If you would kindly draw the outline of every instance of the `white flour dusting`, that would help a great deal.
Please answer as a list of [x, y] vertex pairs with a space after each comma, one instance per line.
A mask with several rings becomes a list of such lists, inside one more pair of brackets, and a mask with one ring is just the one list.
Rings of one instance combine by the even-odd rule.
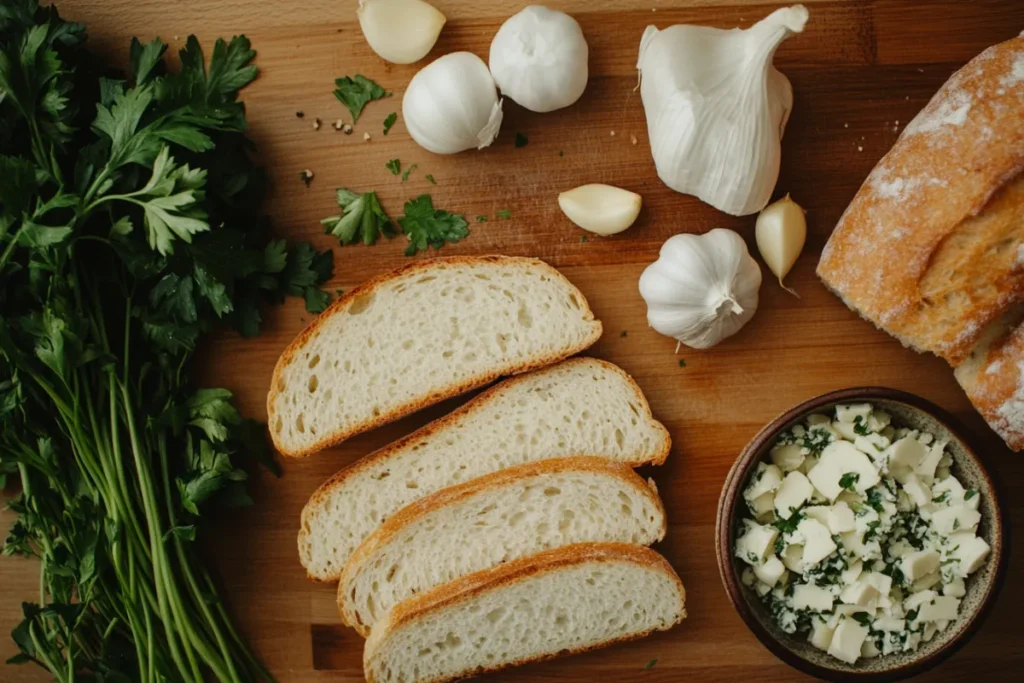
[[905, 129], [903, 135], [908, 137], [919, 134], [932, 132], [947, 126], [962, 126], [966, 121], [973, 104], [973, 97], [964, 90], [953, 89], [936, 107], [934, 100], [917, 115]]
[[995, 375], [1001, 370], [1003, 363], [1001, 359], [990, 364], [986, 371], [986, 375]]
[[1020, 361], [1018, 365], [1020, 375], [1015, 393], [1004, 402], [997, 411], [999, 423], [994, 426], [1001, 436], [1008, 440], [1017, 435], [1024, 434], [1024, 361]]
[[1012, 87], [1024, 82], [1024, 51], [1017, 54], [1013, 63], [1011, 70], [1009, 74], [1000, 79], [1000, 84], [1006, 87]]

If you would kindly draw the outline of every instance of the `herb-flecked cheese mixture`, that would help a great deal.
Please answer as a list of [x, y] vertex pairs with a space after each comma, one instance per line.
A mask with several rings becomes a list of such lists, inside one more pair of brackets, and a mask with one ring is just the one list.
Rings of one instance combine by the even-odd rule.
[[966, 489], [951, 472], [952, 458], [946, 451], [947, 443], [931, 434], [891, 425], [891, 416], [865, 403], [837, 406], [833, 417], [818, 413], [781, 434], [770, 452], [770, 462], [760, 462], [743, 494], [751, 517], [741, 520], [734, 554], [749, 566], [743, 570], [743, 583], [754, 590], [785, 632], [806, 637], [812, 645], [851, 665], [860, 658], [913, 651], [949, 626], [957, 617], [967, 577], [983, 565], [991, 548], [976, 532], [980, 521], [978, 490]]

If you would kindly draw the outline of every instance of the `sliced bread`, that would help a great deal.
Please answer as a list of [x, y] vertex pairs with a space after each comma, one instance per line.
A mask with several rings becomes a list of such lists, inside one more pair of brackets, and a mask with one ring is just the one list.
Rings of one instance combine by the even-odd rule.
[[392, 514], [412, 502], [447, 487], [513, 466], [556, 457], [595, 455], [632, 466], [663, 463], [671, 447], [668, 432], [653, 416], [640, 388], [623, 370], [609, 363], [591, 358], [578, 358], [500, 383], [446, 416], [338, 472], [312, 495], [302, 512], [298, 544], [300, 558], [311, 579], [336, 582], [354, 549]]
[[648, 484], [625, 465], [594, 457], [571, 457], [530, 463], [498, 472], [441, 491], [412, 503], [395, 514], [360, 545], [346, 565], [339, 584], [338, 601], [343, 620], [366, 637], [374, 623], [401, 601], [459, 577], [552, 548], [586, 542], [617, 542], [647, 545], [663, 539], [666, 529], [664, 509], [652, 483]]
[[681, 581], [666, 560], [648, 548], [623, 544], [581, 544], [548, 551], [469, 575], [402, 602], [373, 627], [364, 649], [364, 671], [368, 683], [438, 683], [562, 655], [587, 651], [670, 628], [685, 618], [685, 592]]
[[437, 402], [508, 375], [553, 363], [587, 348], [600, 337], [601, 329], [581, 292], [556, 270], [537, 259], [494, 256], [441, 258], [417, 263], [381, 276], [352, 290], [335, 302], [289, 345], [275, 366], [267, 403], [269, 428], [276, 448], [287, 457], [307, 455]]

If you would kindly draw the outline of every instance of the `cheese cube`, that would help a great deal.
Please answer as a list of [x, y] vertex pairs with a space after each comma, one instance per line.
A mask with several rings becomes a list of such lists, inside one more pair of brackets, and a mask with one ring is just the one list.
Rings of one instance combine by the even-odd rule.
[[805, 540], [802, 557], [803, 567], [809, 567], [813, 566], [833, 553], [837, 548], [827, 527], [813, 519], [805, 518], [797, 525], [797, 532], [802, 535]]
[[902, 483], [904, 490], [918, 507], [926, 505], [930, 503], [933, 495], [931, 490], [920, 478], [917, 474], [912, 473], [907, 475]]
[[811, 609], [820, 612], [831, 611], [833, 604], [833, 595], [827, 590], [811, 584], [800, 584], [793, 587], [792, 604], [795, 609], [800, 610]]
[[877, 605], [880, 594], [876, 587], [862, 578], [853, 584], [848, 586], [841, 592], [840, 599], [845, 603], [870, 609], [874, 609]]
[[737, 557], [752, 565], [760, 564], [774, 544], [778, 531], [773, 527], [761, 525], [749, 520], [744, 520], [745, 530], [741, 537], [737, 540], [735, 553]]
[[906, 620], [889, 617], [880, 617], [882, 618], [875, 619], [872, 625], [873, 630], [888, 632], [899, 632], [905, 630], [906, 626]]
[[925, 623], [922, 632], [922, 641], [929, 642], [933, 638], [936, 633], [938, 629], [934, 623]]
[[940, 561], [939, 553], [933, 550], [926, 549], [907, 554], [901, 559], [900, 568], [904, 576], [910, 581], [914, 581], [924, 576], [937, 571]]
[[851, 618], [844, 618], [839, 623], [830, 642], [827, 653], [849, 664], [854, 664], [860, 656], [862, 646], [869, 633], [869, 629]]
[[959, 532], [948, 536], [949, 547], [955, 549], [948, 551], [949, 556], [959, 560], [958, 573], [961, 577], [965, 577], [980, 568], [990, 552], [990, 547], [986, 541], [970, 532]]
[[820, 459], [818, 456], [811, 455], [807, 455], [798, 470], [802, 473], [806, 475], [816, 466]]
[[946, 446], [948, 441], [936, 441], [928, 450], [927, 454], [918, 464], [914, 469], [917, 475], [927, 482], [932, 481], [935, 477], [936, 470], [943, 455]]
[[856, 422], [859, 417], [862, 423], [866, 423], [873, 410], [872, 404], [866, 403], [860, 403], [858, 404], [842, 404], [836, 406], [836, 417], [838, 421], [851, 424]]
[[803, 562], [803, 544], [793, 544], [787, 546], [782, 553], [782, 561], [785, 567], [791, 571], [799, 573], [803, 573], [804, 569]]
[[830, 506], [818, 505], [813, 506], [808, 506], [801, 511], [804, 517], [816, 520], [822, 524], [827, 526], [830, 512]]
[[866, 499], [865, 497], [855, 492], [847, 490], [845, 490], [836, 498], [835, 502], [843, 502], [852, 508], [863, 505]]
[[933, 572], [915, 580], [911, 586], [911, 592], [917, 592], [936, 587], [937, 585], [941, 583], [941, 576], [940, 572]]
[[753, 499], [747, 500], [747, 504], [752, 514], [758, 522], [765, 523], [774, 519], [774, 494], [771, 492], [767, 492]]
[[940, 464], [935, 472], [935, 481], [941, 481], [946, 479], [951, 476], [951, 471], [949, 466], [943, 466], [940, 460]]
[[851, 508], [844, 502], [837, 502], [828, 509], [827, 524], [832, 534], [838, 534], [854, 530], [856, 527], [854, 514]]
[[813, 492], [813, 488], [807, 477], [798, 471], [791, 471], [785, 477], [775, 494], [774, 505], [776, 513], [780, 519], [788, 519], [807, 502]]
[[882, 653], [878, 649], [876, 643], [873, 639], [868, 638], [863, 641], [861, 652], [861, 657], [870, 658], [876, 657]]
[[785, 571], [785, 567], [775, 554], [771, 554], [762, 564], [754, 566], [753, 573], [757, 579], [770, 587], [774, 587], [782, 575]]
[[818, 463], [807, 476], [813, 486], [830, 500], [834, 501], [844, 489], [840, 482], [846, 474], [855, 474], [853, 487], [860, 494], [879, 483], [880, 479], [878, 472], [868, 457], [848, 442], [838, 441], [826, 446]]
[[802, 452], [801, 447], [797, 444], [785, 444], [771, 449], [770, 456], [773, 464], [783, 472], [787, 472], [798, 469], [803, 462], [805, 456]]
[[878, 461], [883, 459], [884, 453], [891, 443], [884, 435], [870, 433], [865, 435], [858, 435], [854, 440], [854, 445], [857, 449], [866, 454], [874, 461]]
[[833, 421], [832, 424], [833, 429], [840, 433], [843, 438], [848, 441], [855, 441], [858, 436], [857, 431], [858, 425], [852, 423]]
[[878, 539], [873, 539], [865, 544], [863, 540], [863, 534], [859, 531], [853, 531], [840, 534], [840, 537], [847, 556], [866, 560], [881, 559], [881, 549]]
[[951, 620], [941, 619], [933, 622], [937, 630], [941, 632], [945, 630], [949, 625]]
[[863, 567], [862, 562], [859, 560], [847, 566], [847, 569], [843, 570], [840, 577], [843, 585], [848, 585], [853, 583], [861, 576]]
[[966, 594], [965, 583], [963, 578], [958, 577], [943, 586], [942, 591], [943, 595], [961, 598]]
[[920, 592], [914, 593], [905, 599], [903, 603], [904, 610], [908, 613], [919, 608], [923, 604], [929, 602], [938, 596], [933, 590], [925, 590]]
[[755, 575], [750, 567], [745, 567], [741, 575], [741, 580], [744, 585], [748, 587], [752, 587], [756, 583], [757, 579]]
[[759, 582], [755, 586], [755, 591], [761, 598], [773, 589], [766, 584]]
[[883, 411], [873, 411], [868, 420], [868, 429], [874, 432], [881, 432], [890, 426], [891, 422], [891, 415]]
[[818, 413], [814, 413], [806, 417], [806, 421], [809, 429], [819, 426], [832, 423], [828, 416]]
[[915, 438], [906, 437], [894, 443], [889, 448], [886, 454], [886, 460], [889, 473], [902, 484], [907, 477], [914, 472], [915, 468], [921, 463], [928, 454], [928, 449]]
[[892, 578], [879, 572], [870, 572], [861, 576], [861, 580], [873, 586], [877, 589], [881, 596], [888, 596], [892, 587]]
[[947, 535], [959, 531], [975, 531], [982, 515], [976, 510], [970, 509], [963, 505], [956, 505], [938, 510], [932, 516], [931, 523], [934, 529], [940, 533]]
[[920, 605], [917, 621], [928, 622], [933, 622], [939, 620], [951, 620], [956, 618], [960, 603], [960, 599], [950, 596], [937, 596], [931, 600]]
[[760, 463], [751, 478], [751, 482], [744, 491], [744, 498], [751, 500], [760, 496], [768, 492], [774, 492], [781, 485], [782, 478], [781, 472], [777, 466]]
[[835, 629], [829, 626], [827, 622], [815, 619], [812, 625], [812, 629], [808, 637], [808, 642], [814, 647], [823, 651], [827, 650], [831, 642]]
[[[950, 476], [932, 485], [933, 498], [944, 498], [941, 502], [947, 505], [953, 505], [962, 502], [965, 494], [965, 490], [959, 481], [954, 476]], [[950, 494], [948, 496], [942, 495], [946, 493]]]

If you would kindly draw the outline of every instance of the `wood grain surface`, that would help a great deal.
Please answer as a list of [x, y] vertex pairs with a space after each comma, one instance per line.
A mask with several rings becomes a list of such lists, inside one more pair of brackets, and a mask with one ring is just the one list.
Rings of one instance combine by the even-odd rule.
[[[719, 489], [736, 454], [764, 423], [797, 402], [835, 388], [880, 384], [918, 393], [960, 416], [975, 434], [1002, 489], [1010, 527], [1024, 528], [1024, 459], [1008, 451], [971, 408], [944, 361], [914, 354], [849, 311], [814, 278], [814, 266], [830, 231], [872, 166], [950, 73], [984, 48], [1024, 30], [1024, 4], [1020, 0], [811, 2], [808, 29], [781, 46], [775, 63], [794, 83], [795, 109], [786, 132], [778, 194], [789, 192], [808, 209], [809, 244], [788, 281], [801, 295], [799, 300], [780, 289], [767, 272], [756, 317], [741, 333], [709, 351], [674, 353], [675, 342], [648, 329], [636, 280], [668, 236], [720, 226], [736, 229], [752, 243], [753, 218], [729, 218], [694, 199], [671, 192], [656, 178], [636, 82], [635, 59], [643, 27], [688, 22], [727, 27], [749, 24], [775, 7], [738, 0], [683, 2], [608, 0], [551, 1], [577, 16], [590, 45], [590, 83], [580, 102], [565, 110], [539, 116], [506, 101], [502, 134], [488, 150], [441, 158], [421, 150], [410, 140], [401, 119], [385, 138], [380, 124], [390, 111], [400, 111], [400, 97], [417, 67], [385, 65], [370, 52], [354, 18], [355, 0], [176, 0], [62, 0], [61, 14], [87, 24], [92, 47], [124, 63], [130, 36], [161, 37], [176, 47], [193, 31], [208, 48], [215, 37], [246, 33], [259, 53], [260, 79], [244, 92], [253, 136], [274, 183], [267, 207], [281, 235], [331, 247], [317, 220], [335, 212], [333, 188], [375, 189], [389, 213], [400, 216], [403, 201], [428, 191], [439, 206], [470, 216], [472, 234], [443, 254], [501, 254], [539, 256], [563, 271], [587, 296], [607, 332], [590, 353], [618, 364], [634, 375], [675, 442], [667, 465], [649, 469], [663, 495], [669, 520], [669, 536], [657, 547], [675, 565], [687, 588], [689, 618], [679, 628], [635, 643], [491, 676], [503, 681], [782, 681], [802, 678], [759, 645], [729, 605], [715, 565], [713, 526]], [[332, 472], [450, 409], [458, 401], [439, 406], [302, 461], [285, 461], [282, 479], [263, 473], [254, 479], [256, 506], [221, 519], [207, 531], [205, 542], [241, 629], [280, 681], [361, 681], [361, 638], [339, 625], [332, 588], [307, 582], [295, 548], [299, 511], [312, 490]], [[266, 332], [257, 341], [222, 335], [203, 352], [203, 373], [209, 383], [234, 390], [245, 414], [261, 418], [273, 362], [309, 319], [300, 301], [267, 312]], [[1016, 680], [1024, 661], [1022, 635], [1024, 544], [1013, 548], [1007, 584], [987, 623], [971, 643], [925, 680]], [[556, 193], [586, 182], [614, 183], [644, 195], [644, 210], [635, 226], [620, 236], [587, 239], [557, 210]], [[485, 56], [495, 30], [522, 2], [433, 0], [450, 18], [431, 57], [466, 49]], [[335, 249], [334, 288], [345, 289], [406, 261], [403, 239]], [[328, 123], [349, 116], [331, 94], [333, 78], [360, 72], [394, 91], [394, 98], [369, 105], [351, 137], [335, 131]], [[19, 619], [19, 601], [38, 595], [37, 569], [27, 560], [0, 559], [0, 632], [6, 634]], [[37, 669], [1, 667], [0, 681], [45, 681]], [[404, 183], [384, 168], [391, 157], [419, 166]], [[13, 654], [12, 642], [0, 636], [0, 659]], [[316, 174], [308, 189], [298, 177], [307, 167]], [[516, 132], [529, 136], [528, 146], [515, 148]], [[495, 219], [502, 208], [511, 212], [511, 220]]]

